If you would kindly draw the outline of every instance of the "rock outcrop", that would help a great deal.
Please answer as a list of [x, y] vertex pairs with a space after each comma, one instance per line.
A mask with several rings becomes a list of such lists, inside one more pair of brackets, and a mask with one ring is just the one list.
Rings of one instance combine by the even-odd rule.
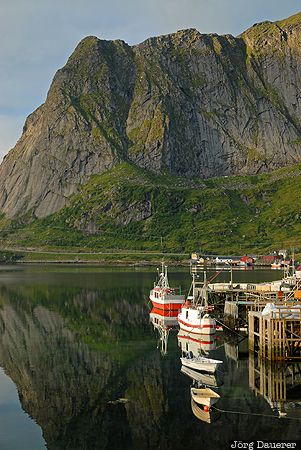
[[122, 41], [104, 41], [88, 36], [79, 44], [65, 66], [55, 76], [45, 103], [27, 118], [21, 138], [0, 165], [0, 212], [11, 218], [27, 214], [43, 218], [68, 204], [68, 198], [93, 174], [100, 173], [125, 160], [157, 173], [167, 172], [188, 177], [206, 177], [235, 174], [254, 174], [301, 161], [301, 13], [276, 23], [266, 22], [255, 25], [238, 37], [201, 34], [194, 29], [179, 31], [173, 34], [151, 38], [138, 45], [131, 47]]

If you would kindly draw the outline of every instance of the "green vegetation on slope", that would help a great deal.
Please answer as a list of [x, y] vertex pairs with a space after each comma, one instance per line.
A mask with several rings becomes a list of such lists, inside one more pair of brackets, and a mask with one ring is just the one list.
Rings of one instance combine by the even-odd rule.
[[189, 251], [200, 248], [207, 252], [258, 252], [280, 247], [301, 247], [300, 203], [301, 193], [301, 164], [267, 174], [216, 178], [205, 180], [186, 180], [168, 175], [157, 176], [127, 163], [123, 163], [103, 174], [92, 176], [87, 184], [81, 187], [78, 194], [71, 197], [69, 205], [56, 214], [40, 220], [23, 220], [8, 222], [3, 217], [0, 226], [3, 242], [7, 245], [56, 247], [65, 248], [160, 250], [162, 245], [164, 251]]
[[299, 12], [287, 18], [276, 22], [280, 27], [290, 27], [298, 25], [300, 25], [301, 21], [301, 13]]
[[0, 251], [0, 264], [9, 264], [14, 263], [23, 257], [24, 256], [20, 253], [15, 253], [8, 251]]

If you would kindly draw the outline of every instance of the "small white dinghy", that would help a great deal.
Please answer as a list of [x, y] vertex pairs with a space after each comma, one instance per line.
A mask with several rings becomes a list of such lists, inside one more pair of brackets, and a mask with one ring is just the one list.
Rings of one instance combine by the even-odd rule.
[[197, 357], [181, 357], [181, 361], [184, 366], [197, 370], [213, 373], [216, 371], [218, 365], [223, 363], [223, 361], [219, 360], [212, 359], [204, 357], [199, 356]]
[[211, 389], [207, 387], [201, 388], [193, 388], [192, 386], [191, 391], [191, 397], [196, 403], [210, 407], [218, 401], [220, 397], [221, 396]]

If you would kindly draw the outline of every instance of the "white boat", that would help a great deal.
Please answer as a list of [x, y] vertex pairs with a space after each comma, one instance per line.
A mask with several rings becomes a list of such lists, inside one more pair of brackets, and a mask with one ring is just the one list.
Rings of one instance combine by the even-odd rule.
[[192, 296], [189, 296], [179, 312], [178, 321], [181, 330], [191, 333], [198, 334], [205, 334], [207, 335], [216, 333], [216, 320], [208, 313], [213, 310], [213, 306], [208, 306], [207, 295], [207, 283], [205, 279], [201, 288], [196, 288], [195, 275], [193, 272], [192, 277], [192, 283], [189, 294], [192, 290]]
[[210, 315], [204, 307], [200, 307], [189, 304], [186, 302], [182, 308], [178, 316], [178, 322], [181, 329], [186, 332], [196, 334], [201, 334], [208, 335], [216, 333], [216, 322], [214, 318]]
[[208, 358], [199, 356], [200, 357], [195, 357], [191, 358], [187, 357], [181, 357], [181, 361], [184, 366], [197, 370], [213, 373], [215, 372], [218, 366], [218, 365], [223, 363], [223, 361]]
[[211, 389], [207, 387], [201, 388], [196, 388], [192, 387], [191, 390], [191, 397], [196, 403], [210, 407], [218, 401], [220, 397], [221, 396]]
[[283, 264], [280, 262], [276, 262], [276, 261], [271, 264], [271, 268], [275, 269], [279, 269], [283, 267]]
[[154, 287], [150, 292], [149, 298], [152, 303], [154, 308], [171, 311], [178, 311], [184, 303], [185, 299], [185, 295], [179, 294], [177, 293], [179, 290], [170, 287], [169, 284], [167, 272], [167, 266], [162, 263], [162, 267], [158, 282], [154, 283]]

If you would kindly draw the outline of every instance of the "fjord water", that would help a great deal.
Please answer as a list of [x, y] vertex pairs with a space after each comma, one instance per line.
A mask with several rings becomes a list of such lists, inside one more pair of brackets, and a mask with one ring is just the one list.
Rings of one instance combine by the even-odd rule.
[[[161, 355], [157, 332], [149, 322], [148, 294], [156, 275], [155, 269], [54, 266], [26, 266], [0, 267], [0, 450], [37, 450], [47, 448], [51, 450], [144, 449], [225, 449], [230, 440], [251, 439], [296, 439], [301, 434], [300, 403], [291, 403], [287, 417], [279, 419], [276, 406], [253, 391], [249, 365], [254, 363], [249, 358], [246, 340], [220, 335], [210, 356], [224, 361], [220, 376], [222, 385], [217, 389], [221, 397], [217, 405], [215, 421], [209, 424], [198, 419], [192, 414], [190, 394], [191, 379], [180, 371], [180, 352], [177, 341], [177, 330], [172, 330], [169, 335], [167, 355]], [[279, 270], [234, 271], [234, 281], [267, 281], [277, 279], [283, 275]], [[171, 285], [180, 285], [187, 290], [190, 283], [189, 269], [170, 269]], [[229, 279], [229, 273], [222, 273], [217, 281]]]

